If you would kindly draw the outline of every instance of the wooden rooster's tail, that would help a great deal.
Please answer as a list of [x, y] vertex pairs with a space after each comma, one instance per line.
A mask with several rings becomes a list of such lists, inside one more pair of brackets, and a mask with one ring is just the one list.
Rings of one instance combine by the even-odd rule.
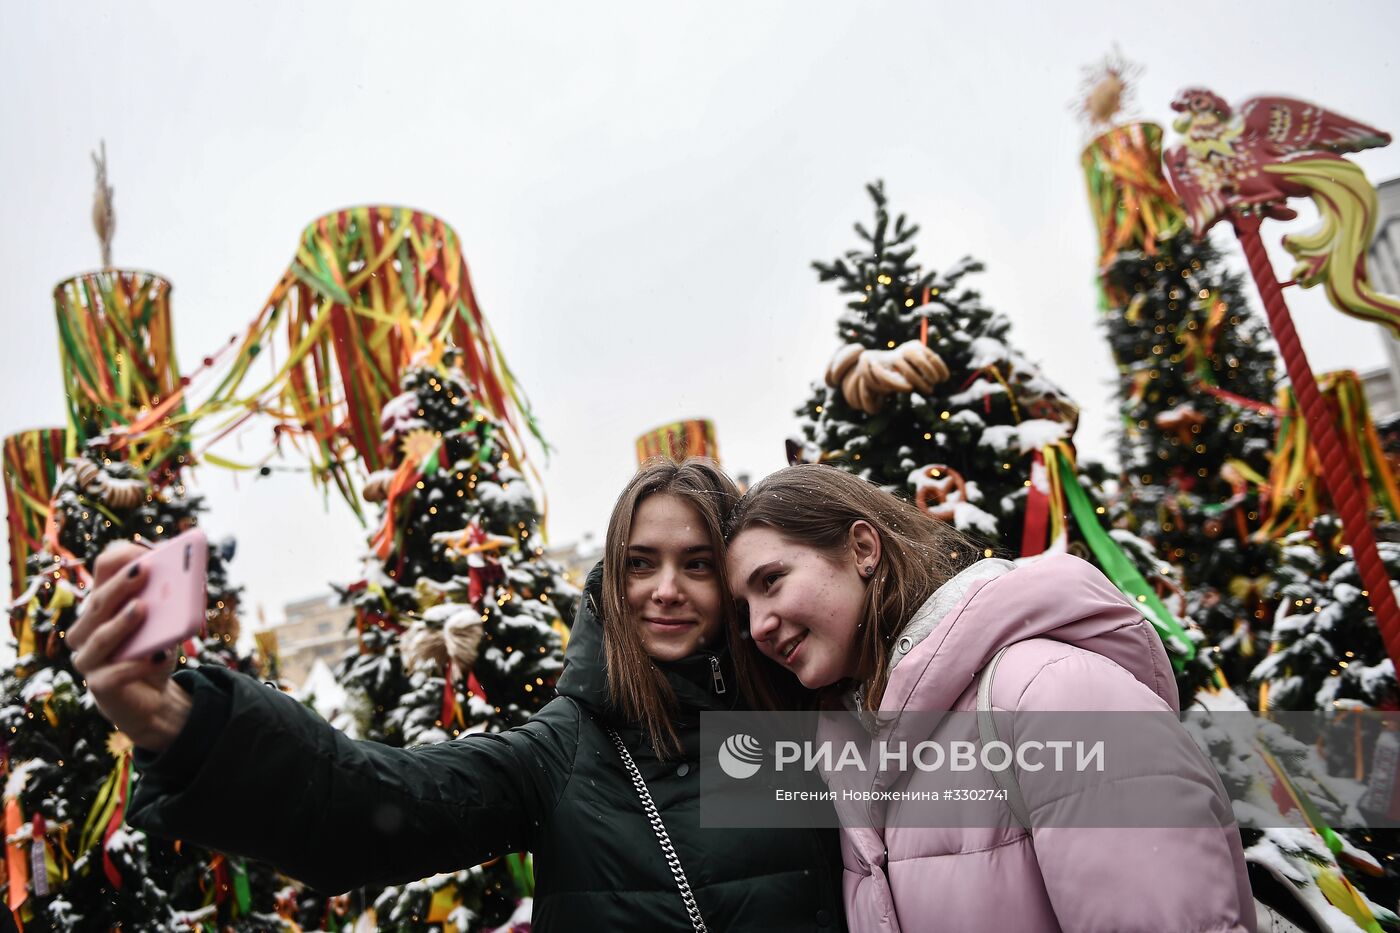
[[1287, 183], [1306, 188], [1322, 219], [1317, 229], [1302, 234], [1285, 236], [1282, 244], [1298, 261], [1292, 275], [1304, 288], [1323, 282], [1330, 301], [1342, 312], [1387, 326], [1400, 338], [1400, 299], [1378, 293], [1369, 285], [1365, 254], [1374, 234], [1377, 214], [1377, 192], [1357, 165], [1337, 157], [1311, 157], [1264, 166], [1264, 171], [1280, 175]]

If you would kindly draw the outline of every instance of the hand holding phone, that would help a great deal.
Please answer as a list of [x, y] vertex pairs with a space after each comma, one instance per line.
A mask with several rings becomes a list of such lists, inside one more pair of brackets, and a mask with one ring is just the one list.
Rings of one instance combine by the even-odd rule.
[[111, 654], [113, 660], [123, 660], [154, 655], [198, 634], [204, 628], [206, 617], [206, 575], [208, 551], [207, 538], [201, 530], [194, 528], [155, 545], [149, 553], [137, 559], [143, 570], [145, 585], [137, 596], [146, 608], [144, 623]]
[[198, 632], [203, 625], [206, 598], [204, 579], [209, 545], [201, 532], [185, 533], [155, 547], [122, 539], [107, 546], [95, 561], [93, 583], [66, 638], [74, 669], [83, 676], [85, 685], [101, 713], [141, 747], [157, 753], [168, 747], [187, 724], [191, 707], [190, 694], [171, 679], [175, 652], [166, 650]]

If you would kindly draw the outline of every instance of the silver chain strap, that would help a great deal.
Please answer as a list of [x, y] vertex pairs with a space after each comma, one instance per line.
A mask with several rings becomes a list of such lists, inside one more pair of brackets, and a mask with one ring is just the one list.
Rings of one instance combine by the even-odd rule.
[[622, 759], [654, 833], [673, 876], [695, 933], [708, 933], [683, 868], [652, 798], [637, 766], [617, 731], [609, 728], [607, 732]]

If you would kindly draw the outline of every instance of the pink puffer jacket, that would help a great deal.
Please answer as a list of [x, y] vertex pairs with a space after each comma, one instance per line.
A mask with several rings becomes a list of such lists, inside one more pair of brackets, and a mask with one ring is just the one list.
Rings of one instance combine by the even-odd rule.
[[[851, 933], [1018, 931], [1022, 933], [1103, 933], [1255, 930], [1254, 912], [1238, 830], [1233, 824], [1208, 828], [1037, 828], [1033, 837], [1009, 819], [995, 828], [848, 828], [843, 830], [844, 890]], [[1003, 645], [1013, 645], [1000, 660], [991, 695], [994, 710], [1178, 710], [1178, 696], [1168, 656], [1150, 624], [1094, 566], [1073, 556], [1055, 555], [1016, 568], [1004, 561], [981, 561], [943, 586], [903, 629], [881, 712], [975, 710], [978, 673]], [[1202, 758], [1194, 760], [1177, 746], [1143, 771], [1145, 780], [1159, 780], [1181, 807], [1230, 816], [1217, 778]], [[931, 736], [901, 736], [913, 744]], [[1028, 788], [1032, 813], [1038, 803]]]

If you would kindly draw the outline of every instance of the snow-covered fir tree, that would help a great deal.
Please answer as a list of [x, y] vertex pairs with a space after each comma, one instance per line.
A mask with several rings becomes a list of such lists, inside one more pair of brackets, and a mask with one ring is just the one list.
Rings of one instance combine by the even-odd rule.
[[[807, 458], [831, 459], [879, 485], [909, 494], [919, 485], [937, 484], [935, 497], [959, 528], [978, 536], [989, 546], [1019, 554], [1027, 487], [1031, 478], [1027, 455], [1071, 435], [1074, 407], [1038, 368], [1008, 344], [1011, 321], [984, 305], [978, 292], [963, 286], [963, 278], [984, 268], [981, 263], [966, 257], [942, 274], [915, 263], [913, 239], [919, 228], [901, 215], [891, 219], [882, 183], [866, 186], [876, 208], [874, 226], [855, 225], [863, 245], [828, 263], [813, 263], [823, 281], [833, 281], [849, 300], [837, 323], [841, 345], [827, 378], [799, 410]], [[924, 349], [935, 355], [938, 362], [923, 363]], [[924, 321], [928, 323], [926, 347], [920, 335]]]
[[[1390, 712], [1400, 709], [1400, 691], [1393, 662], [1388, 655], [1339, 520], [1329, 514], [1316, 518], [1308, 529], [1292, 533], [1281, 540], [1281, 557], [1266, 597], [1276, 605], [1268, 653], [1249, 676], [1262, 706], [1270, 710], [1376, 710]], [[1400, 878], [1395, 865], [1400, 855], [1400, 831], [1387, 829], [1340, 831], [1347, 845], [1369, 854], [1370, 860], [1342, 860], [1341, 866], [1367, 896], [1393, 908], [1400, 897]], [[1383, 730], [1379, 717], [1361, 717], [1353, 721], [1356, 731], [1343, 728], [1344, 742], [1316, 742], [1333, 775], [1350, 776], [1369, 784], [1385, 778], [1374, 773]], [[1400, 526], [1385, 524], [1377, 529], [1379, 552], [1390, 579], [1400, 579]], [[1397, 814], [1385, 813], [1385, 820], [1392, 823]], [[1361, 772], [1356, 773], [1359, 742]]]
[[[822, 281], [833, 281], [848, 301], [836, 324], [840, 346], [825, 376], [798, 411], [803, 436], [788, 443], [791, 459], [830, 461], [915, 502], [979, 540], [986, 556], [1023, 557], [1062, 547], [1093, 561], [1080, 520], [1069, 521], [1073, 498], [1083, 497], [1082, 517], [1097, 526], [1107, 511], [1103, 468], [1092, 465], [1060, 467], [1056, 451], [1070, 459], [1078, 409], [1012, 342], [1010, 319], [985, 305], [979, 293], [965, 284], [966, 277], [983, 269], [981, 263], [967, 257], [941, 273], [916, 263], [913, 239], [919, 228], [902, 215], [891, 217], [883, 185], [866, 186], [876, 208], [873, 225], [856, 224], [860, 245], [832, 261], [813, 263]], [[1125, 530], [1105, 533], [1148, 580], [1160, 579], [1165, 593], [1174, 572], [1148, 542]], [[1183, 657], [1181, 679], [1186, 695], [1211, 679], [1214, 668], [1210, 654], [1168, 643], [1169, 650]], [[1052, 501], [1049, 469], [1058, 469], [1064, 500]], [[1200, 633], [1189, 627], [1183, 635], [1194, 644]]]
[[1246, 304], [1239, 275], [1226, 271], [1220, 255], [1208, 241], [1197, 242], [1184, 230], [1153, 244], [1153, 253], [1131, 248], [1118, 252], [1101, 274], [1106, 307], [1103, 321], [1118, 370], [1118, 395], [1123, 424], [1118, 446], [1122, 478], [1123, 523], [1181, 571], [1187, 611], [1203, 631], [1230, 683], [1241, 686], [1266, 649], [1269, 615], [1265, 589], [1278, 557], [1273, 541], [1255, 540], [1262, 514], [1258, 480], [1267, 477], [1277, 423], [1273, 410], [1279, 364], [1268, 330]]
[[[1342, 536], [1340, 521], [1330, 514], [1317, 518], [1308, 530], [1293, 533], [1282, 540], [1282, 559], [1270, 586], [1269, 599], [1276, 604], [1269, 655], [1254, 668], [1250, 678], [1260, 688], [1270, 710], [1359, 708], [1400, 710], [1400, 693], [1393, 661], [1389, 658], [1355, 563]], [[1378, 529], [1378, 550], [1391, 580], [1400, 579], [1400, 527], [1388, 525]]]
[[[384, 407], [380, 424], [387, 461], [395, 466], [370, 476], [364, 497], [383, 504], [362, 579], [344, 590], [354, 609], [359, 642], [342, 660], [336, 673], [351, 713], [338, 722], [353, 735], [397, 746], [413, 746], [448, 740], [465, 732], [501, 730], [520, 724], [550, 700], [579, 591], [565, 580], [563, 568], [544, 556], [540, 510], [497, 425], [477, 402], [451, 350], [438, 363], [408, 369], [402, 379], [403, 392]], [[488, 929], [506, 921], [530, 886], [528, 869], [520, 856], [508, 856], [482, 867], [472, 867], [413, 884], [355, 893], [354, 908], [373, 910], [381, 929], [411, 931], [435, 929], [452, 913], [456, 929]], [[326, 908], [303, 899], [311, 922]]]
[[[109, 543], [122, 539], [161, 540], [193, 526], [203, 508], [200, 498], [189, 494], [176, 473], [162, 472], [169, 485], [155, 489], [132, 464], [106, 461], [99, 448], [70, 464], [57, 483], [52, 504], [56, 534], [49, 547], [30, 556], [26, 588], [10, 610], [17, 649], [15, 663], [0, 673], [0, 753], [6, 801], [18, 804], [21, 844], [29, 854], [28, 895], [20, 909], [28, 930], [81, 931], [118, 928], [163, 931], [187, 930], [195, 923], [248, 933], [279, 928], [273, 894], [287, 883], [268, 866], [150, 837], [121, 823], [123, 788], [130, 779], [130, 743], [99, 714], [71, 662], [64, 638], [85, 598], [97, 556]], [[216, 664], [256, 675], [253, 660], [237, 654], [239, 589], [229, 583], [226, 564], [235, 550], [231, 539], [212, 546], [208, 561], [206, 632], [181, 646], [180, 665]]]

